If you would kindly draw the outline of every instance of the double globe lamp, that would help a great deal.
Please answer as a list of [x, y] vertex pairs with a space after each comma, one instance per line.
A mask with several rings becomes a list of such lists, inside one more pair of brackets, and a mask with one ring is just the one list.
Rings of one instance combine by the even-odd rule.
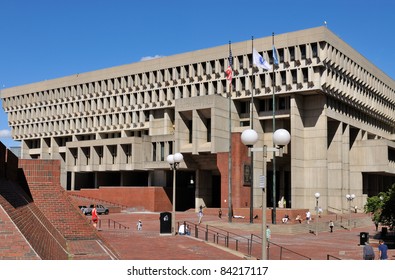
[[[265, 187], [267, 182], [266, 173], [266, 169], [267, 161], [266, 163], [267, 152], [279, 152], [279, 156], [282, 156], [283, 152], [283, 147], [287, 145], [290, 141], [291, 137], [288, 131], [284, 129], [280, 129], [276, 130], [273, 134], [273, 141], [274, 147], [267, 147], [265, 144], [262, 149], [256, 148], [252, 148], [254, 144], [258, 141], [258, 134], [255, 130], [251, 129], [247, 129], [242, 132], [241, 137], [241, 142], [249, 148], [251, 148], [251, 152], [263, 152], [264, 163], [263, 161], [264, 184], [262, 187], [262, 224], [261, 228], [262, 242], [262, 259], [265, 260], [267, 259], [267, 254], [266, 247], [267, 249], [266, 228], [266, 196]], [[251, 162], [251, 193], [252, 195], [253, 189], [253, 162]], [[251, 195], [251, 201], [254, 197]], [[250, 204], [252, 208], [252, 200]], [[252, 211], [254, 209], [249, 209]], [[275, 186], [272, 187], [275, 188]]]

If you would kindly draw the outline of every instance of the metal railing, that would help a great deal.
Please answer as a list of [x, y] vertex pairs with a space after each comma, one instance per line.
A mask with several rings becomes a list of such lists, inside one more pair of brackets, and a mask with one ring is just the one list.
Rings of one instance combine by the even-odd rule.
[[[268, 259], [271, 260], [311, 260], [311, 258], [292, 250], [284, 247], [269, 240], [268, 242], [267, 255]], [[251, 245], [254, 244], [258, 244], [258, 246], [251, 248], [252, 254], [256, 256], [260, 254], [261, 249], [262, 239], [261, 237], [253, 234], [251, 234]], [[259, 240], [260, 241], [255, 241], [255, 240]]]
[[[102, 226], [107, 224], [107, 228], [110, 229], [129, 229], [129, 227], [122, 224], [116, 221], [111, 219], [107, 219], [105, 220], [99, 219], [97, 227], [100, 228], [102, 228]], [[104, 221], [107, 221], [107, 223], [104, 223]], [[91, 221], [90, 221], [91, 223], [93, 222]]]
[[342, 213], [342, 210], [331, 206], [326, 207], [329, 209], [327, 210], [331, 210], [334, 211], [332, 210]]
[[236, 251], [241, 252], [245, 254], [250, 256], [251, 240], [247, 237], [232, 233], [228, 231], [208, 225], [204, 226], [197, 224], [187, 222], [187, 224], [191, 229], [191, 235], [198, 239], [202, 239], [205, 241], [214, 243]]
[[332, 255], [328, 254], [327, 255], [327, 260], [335, 259], [336, 260], [341, 260], [341, 259]]
[[[253, 257], [259, 259], [261, 258], [262, 238], [259, 236], [252, 234], [248, 237], [236, 234], [213, 226], [207, 225], [204, 226], [189, 222], [184, 223], [190, 228], [190, 235], [207, 242], [211, 242], [242, 253], [249, 257]], [[267, 253], [268, 259], [275, 260], [296, 260], [300, 259], [305, 260], [311, 260], [311, 258], [277, 244], [270, 241], [268, 243]], [[180, 223], [178, 223], [179, 228]]]

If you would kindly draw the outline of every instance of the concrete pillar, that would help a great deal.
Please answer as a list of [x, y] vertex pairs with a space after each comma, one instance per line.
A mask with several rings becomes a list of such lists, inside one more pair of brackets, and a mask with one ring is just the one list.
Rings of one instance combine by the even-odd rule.
[[74, 191], [75, 189], [75, 172], [71, 172], [71, 190]]

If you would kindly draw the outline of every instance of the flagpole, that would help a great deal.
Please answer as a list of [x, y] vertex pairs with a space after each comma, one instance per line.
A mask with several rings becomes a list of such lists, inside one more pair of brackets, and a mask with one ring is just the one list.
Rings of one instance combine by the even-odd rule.
[[[231, 103], [232, 81], [231, 79], [229, 83], [228, 104], [228, 119], [229, 139], [229, 143], [228, 164], [228, 223], [232, 223], [233, 210], [231, 209], [233, 208], [232, 203], [232, 142], [231, 121]], [[231, 58], [232, 60], [231, 53], [231, 41], [229, 41], [229, 64], [231, 67]]]
[[[268, 62], [253, 48], [252, 53], [253, 51], [253, 65], [255, 65], [260, 68], [268, 71], [272, 68]], [[250, 123], [251, 121], [251, 129], [253, 129], [253, 123], [252, 125], [253, 119], [253, 103], [254, 105], [253, 98], [254, 94], [252, 90], [251, 99], [251, 118]], [[251, 154], [251, 162], [252, 160], [251, 167], [251, 175], [253, 179], [253, 154]], [[273, 93], [273, 97], [274, 97], [274, 68], [272, 74], [273, 78], [272, 81]], [[273, 98], [273, 105], [275, 108], [275, 99]], [[274, 115], [274, 109], [273, 111], [273, 117]], [[251, 183], [253, 183], [253, 180], [251, 180]], [[264, 202], [266, 203], [266, 198]], [[275, 206], [275, 201], [274, 203], [274, 208]], [[275, 124], [272, 125], [275, 127]], [[253, 187], [250, 188], [253, 189]], [[273, 119], [274, 121], [274, 116]]]
[[[273, 183], [272, 191], [273, 195], [273, 200], [272, 219], [272, 224], [276, 224], [276, 158], [275, 151], [273, 151]], [[276, 108], [275, 93], [275, 75], [274, 70], [275, 66], [274, 59], [274, 55], [273, 57], [272, 78], [272, 90], [273, 94], [272, 99], [272, 119], [273, 133], [275, 132], [276, 128], [276, 123], [275, 112]], [[274, 46], [274, 32], [272, 32], [272, 46]], [[273, 147], [275, 147], [275, 145], [273, 142]]]
[[[251, 160], [250, 167], [251, 165], [250, 176], [251, 176], [250, 183], [250, 222], [252, 225], [253, 221], [253, 209], [254, 201], [253, 203], [254, 197], [254, 154], [252, 151], [250, 154]], [[253, 101], [254, 93], [254, 86], [253, 86], [251, 91], [250, 106], [250, 128], [253, 129], [253, 117], [254, 99]], [[252, 67], [252, 77], [254, 82], [254, 68], [253, 63], [251, 63]], [[253, 55], [254, 45], [254, 38], [252, 35], [252, 53]]]

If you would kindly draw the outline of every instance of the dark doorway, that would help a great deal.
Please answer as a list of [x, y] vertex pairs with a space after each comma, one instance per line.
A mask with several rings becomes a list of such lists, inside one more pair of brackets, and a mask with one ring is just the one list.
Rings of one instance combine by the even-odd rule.
[[284, 189], [280, 190], [281, 181], [280, 176], [280, 172], [276, 170], [276, 199], [277, 200], [273, 201], [273, 172], [268, 170], [267, 175], [267, 207], [273, 207], [274, 203], [276, 203], [276, 207], [278, 207], [278, 202], [284, 195], [284, 198], [286, 202], [286, 208], [290, 208], [292, 207], [291, 202], [291, 188], [290, 177], [291, 173], [288, 171], [284, 171]]
[[76, 172], [75, 174], [74, 185], [74, 189], [77, 190], [89, 188], [95, 188], [94, 183], [95, 182], [94, 173], [89, 172], [85, 173], [80, 172]]
[[219, 175], [213, 175], [212, 178], [212, 203], [211, 207], [216, 208], [220, 208], [221, 206], [221, 176]]
[[[195, 172], [176, 171], [176, 211], [184, 211], [195, 208], [195, 182], [191, 183], [191, 179]], [[173, 171], [169, 171], [167, 174], [167, 188], [172, 190], [169, 193], [170, 197], [169, 198], [171, 202], [172, 198], [173, 177]]]

